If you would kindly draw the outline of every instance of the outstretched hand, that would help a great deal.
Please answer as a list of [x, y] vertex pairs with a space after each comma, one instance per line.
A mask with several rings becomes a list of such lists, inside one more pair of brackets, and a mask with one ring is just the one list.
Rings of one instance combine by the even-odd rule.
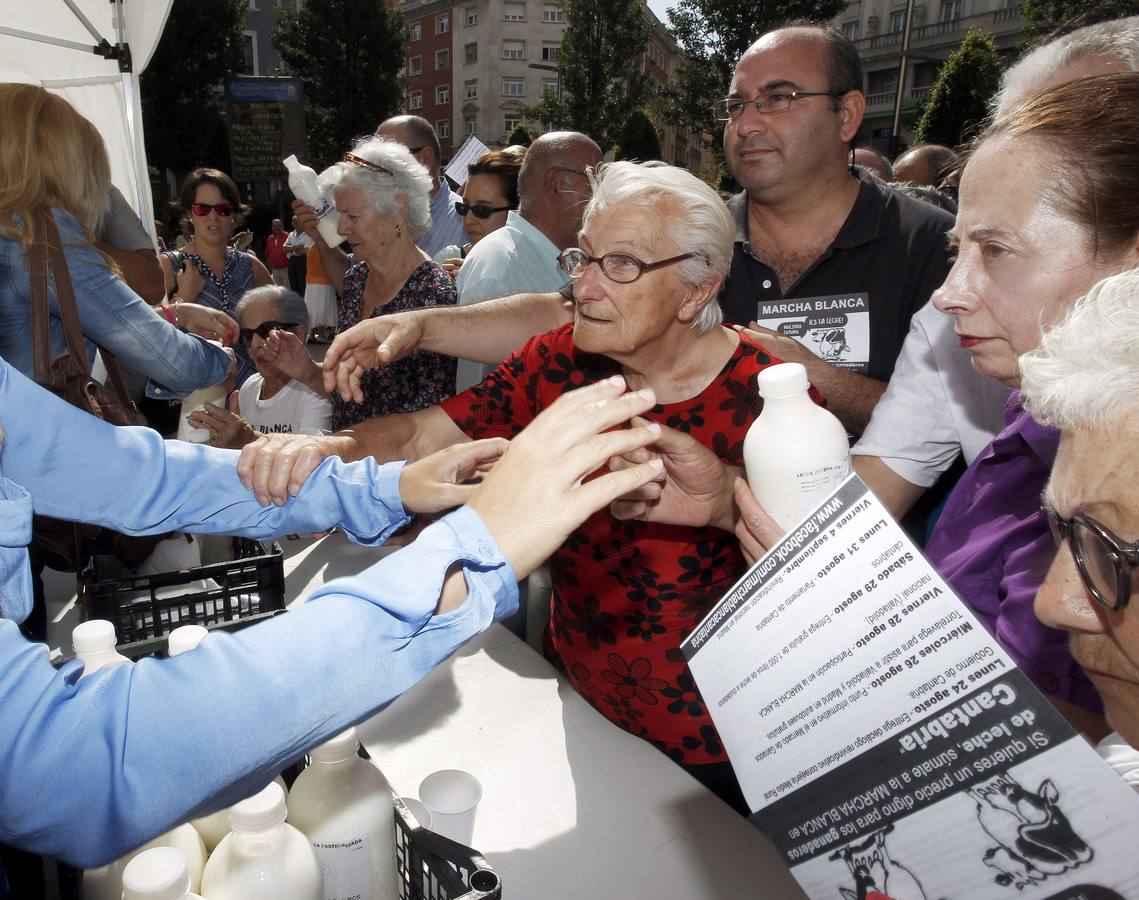
[[[618, 470], [656, 459], [662, 461], [662, 470], [656, 479], [612, 502], [610, 511], [617, 519], [639, 519], [644, 521], [696, 527], [710, 525], [731, 531], [734, 523], [733, 496], [733, 482], [740, 470], [722, 463], [715, 453], [687, 433], [662, 426], [659, 438], [647, 447], [638, 449], [610, 460], [610, 470]], [[632, 421], [636, 425], [645, 425], [648, 421], [638, 417]]]
[[467, 505], [480, 516], [520, 580], [544, 561], [589, 516], [656, 477], [664, 466], [658, 458], [585, 480], [612, 457], [626, 454], [655, 440], [660, 435], [660, 425], [645, 424], [626, 429], [610, 430], [652, 407], [656, 401], [651, 389], [627, 394], [624, 379], [620, 375], [562, 396], [512, 441], [505, 454], [472, 493]]
[[482, 440], [458, 443], [404, 466], [400, 477], [399, 490], [405, 511], [419, 513], [437, 513], [465, 503], [474, 491], [477, 484], [467, 482], [479, 475], [487, 473], [508, 448], [509, 442], [501, 437]]
[[323, 362], [325, 389], [330, 392], [336, 390], [343, 399], [358, 403], [363, 402], [361, 379], [368, 370], [395, 362], [418, 349], [423, 336], [423, 327], [414, 311], [367, 319], [338, 334], [328, 349]]

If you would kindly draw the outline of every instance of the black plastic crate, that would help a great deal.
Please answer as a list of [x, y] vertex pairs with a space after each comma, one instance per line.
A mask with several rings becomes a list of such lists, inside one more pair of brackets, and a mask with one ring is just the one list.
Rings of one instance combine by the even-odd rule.
[[400, 879], [400, 900], [499, 900], [502, 895], [500, 878], [477, 851], [421, 827], [402, 801], [395, 797], [396, 857]]
[[[168, 633], [181, 625], [198, 624], [212, 630], [236, 630], [284, 612], [286, 602], [282, 549], [275, 542], [268, 547], [253, 539], [233, 538], [233, 559], [177, 571], [141, 576], [114, 577], [97, 557], [85, 574], [85, 619], [106, 619], [114, 624], [119, 643], [117, 651], [133, 660], [164, 650]], [[215, 582], [216, 587], [201, 582]]]

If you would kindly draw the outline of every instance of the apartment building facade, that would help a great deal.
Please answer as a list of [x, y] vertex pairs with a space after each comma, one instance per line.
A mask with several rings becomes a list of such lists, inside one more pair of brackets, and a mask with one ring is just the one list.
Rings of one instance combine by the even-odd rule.
[[[998, 51], [1007, 58], [1015, 56], [1022, 39], [1023, 21], [1016, 8], [1016, 0], [923, 0], [915, 3], [910, 29], [910, 38], [902, 103], [902, 137], [908, 144], [912, 139], [913, 126], [945, 59], [958, 47], [971, 27], [978, 27], [992, 35]], [[832, 21], [834, 26], [855, 43], [865, 70], [867, 107], [860, 138], [862, 142], [884, 152], [888, 150], [896, 100], [906, 13], [906, 0], [857, 0]]]

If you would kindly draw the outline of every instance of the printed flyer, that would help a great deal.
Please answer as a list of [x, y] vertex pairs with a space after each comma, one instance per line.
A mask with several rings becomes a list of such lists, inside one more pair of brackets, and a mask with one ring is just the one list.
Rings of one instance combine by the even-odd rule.
[[681, 647], [726, 747], [757, 826], [769, 836], [809, 897], [926, 900], [938, 898], [1139, 898], [1139, 856], [1134, 849], [1139, 827], [1139, 799], [1033, 686], [937, 574], [862, 481], [852, 474], [729, 591]]

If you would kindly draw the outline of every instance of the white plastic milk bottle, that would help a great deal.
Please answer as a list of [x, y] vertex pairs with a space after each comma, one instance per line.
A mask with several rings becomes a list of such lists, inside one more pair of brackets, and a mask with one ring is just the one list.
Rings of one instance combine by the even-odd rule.
[[200, 896], [191, 892], [191, 882], [185, 859], [178, 849], [166, 847], [157, 847], [142, 852], [128, 864], [123, 874], [122, 900], [201, 900]]
[[[178, 440], [196, 443], [206, 443], [212, 435], [208, 429], [195, 428], [189, 424], [188, 417], [194, 412], [203, 411], [207, 402], [226, 409], [227, 381], [224, 380], [216, 384], [195, 389], [182, 401], [177, 436]], [[215, 341], [207, 342], [220, 348], [222, 343]]]
[[743, 450], [748, 484], [762, 506], [783, 528], [788, 529], [823, 499], [850, 471], [849, 443], [845, 428], [835, 416], [812, 401], [805, 367], [797, 363], [783, 363], [764, 369], [758, 376], [759, 392], [764, 402], [762, 412], [746, 433]]
[[202, 881], [202, 895], [210, 900], [324, 900], [320, 864], [309, 841], [300, 831], [286, 823], [285, 793], [276, 782], [271, 782], [261, 792], [235, 805], [229, 815], [231, 830], [209, 858]]
[[74, 628], [72, 634], [72, 643], [76, 658], [84, 663], [84, 671], [81, 678], [87, 677], [102, 668], [122, 665], [130, 663], [130, 659], [117, 652], [117, 639], [113, 623], [107, 620], [93, 619], [81, 623]]
[[398, 876], [395, 857], [393, 796], [388, 782], [375, 766], [357, 755], [357, 732], [353, 726], [310, 752], [311, 765], [298, 776], [289, 795], [289, 821], [307, 835], [320, 859], [324, 880], [324, 900], [398, 900]]
[[293, 195], [313, 209], [319, 220], [318, 230], [328, 247], [336, 247], [344, 240], [338, 233], [339, 215], [332, 200], [320, 192], [317, 181], [317, 174], [313, 169], [300, 163], [295, 155], [291, 155], [282, 162], [289, 171], [288, 182]]
[[194, 828], [187, 823], [180, 825], [109, 864], [93, 869], [85, 870], [82, 881], [82, 893], [84, 900], [121, 900], [124, 890], [124, 873], [132, 861], [141, 854], [153, 848], [172, 848], [178, 851], [185, 862], [191, 891], [197, 892], [200, 886], [207, 855], [202, 839]]

